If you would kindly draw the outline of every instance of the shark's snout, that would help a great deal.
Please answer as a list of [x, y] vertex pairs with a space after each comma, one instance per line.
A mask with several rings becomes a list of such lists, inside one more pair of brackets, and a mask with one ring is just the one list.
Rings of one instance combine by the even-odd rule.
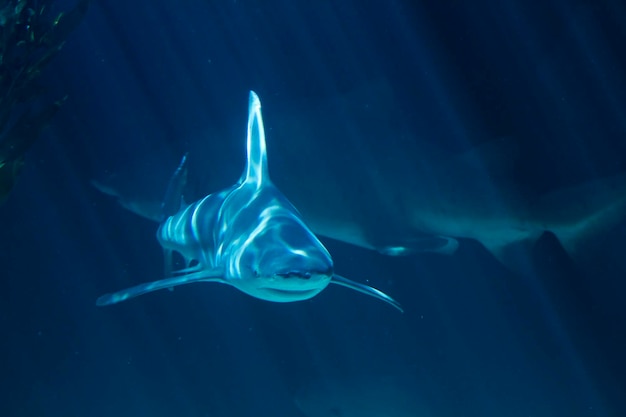
[[264, 254], [263, 261], [257, 264], [253, 271], [254, 278], [247, 280], [247, 285], [241, 282], [254, 292], [255, 296], [268, 300], [282, 302], [297, 301], [311, 298], [327, 287], [332, 278], [334, 269], [331, 258], [326, 256], [326, 252], [320, 252], [316, 250], [304, 251], [297, 251], [284, 250], [280, 251], [273, 251]]

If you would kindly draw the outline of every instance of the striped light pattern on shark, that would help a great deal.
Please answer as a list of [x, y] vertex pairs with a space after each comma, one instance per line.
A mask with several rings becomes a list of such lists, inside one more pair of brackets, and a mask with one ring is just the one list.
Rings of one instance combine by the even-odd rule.
[[[172, 273], [170, 277], [157, 281], [143, 284], [98, 298], [97, 305], [109, 305], [156, 290], [197, 282], [218, 282], [230, 285], [256, 298], [277, 302], [290, 302], [308, 299], [316, 295], [331, 283], [343, 286], [377, 298], [402, 311], [399, 303], [379, 290], [347, 279], [334, 273], [333, 261], [328, 251], [304, 222], [298, 211], [271, 181], [268, 173], [265, 138], [260, 101], [255, 92], [250, 92], [247, 131], [247, 160], [244, 172], [238, 183], [226, 189], [209, 195], [166, 218], [157, 230], [157, 238], [166, 253], [179, 252], [187, 261], [187, 268]], [[185, 157], [174, 175], [184, 173]]]

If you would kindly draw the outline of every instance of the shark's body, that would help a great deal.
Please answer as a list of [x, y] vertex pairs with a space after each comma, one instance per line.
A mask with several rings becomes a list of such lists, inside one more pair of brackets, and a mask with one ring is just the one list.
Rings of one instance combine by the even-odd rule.
[[175, 272], [165, 279], [140, 285], [114, 293], [104, 295], [97, 300], [97, 305], [109, 305], [152, 291], [197, 282], [218, 282], [230, 285], [254, 297], [275, 302], [288, 302], [308, 299], [316, 295], [330, 283], [341, 285], [380, 299], [401, 310], [397, 302], [378, 290], [349, 280], [335, 274], [330, 254], [304, 222], [296, 209], [270, 180], [268, 173], [264, 130], [259, 98], [251, 91], [247, 131], [247, 164], [241, 179], [234, 185], [219, 192], [210, 194], [172, 214], [174, 203], [181, 201], [180, 195], [186, 171], [184, 158], [172, 179], [162, 208], [164, 215], [156, 236], [167, 254], [176, 251], [186, 259], [187, 268]]
[[[520, 155], [511, 140], [492, 141], [461, 154], [453, 154], [426, 148], [405, 125], [386, 82], [363, 90], [315, 104], [293, 105], [272, 119], [273, 146], [269, 154], [282, 162], [273, 168], [277, 185], [299, 209], [308, 225], [317, 234], [390, 255], [404, 255], [425, 252], [453, 254], [463, 239], [471, 239], [479, 242], [500, 261], [514, 270], [518, 268], [520, 249], [524, 252], [546, 232], [552, 232], [575, 261], [587, 252], [587, 244], [622, 222], [626, 213], [626, 174], [540, 191], [528, 189], [519, 180], [518, 166], [533, 165]], [[140, 204], [138, 189], [127, 190], [96, 183], [101, 191], [117, 197], [122, 205], [147, 217], [153, 217], [149, 209], [156, 204]], [[203, 149], [202, 156], [216, 153]], [[311, 169], [310, 160], [315, 161], [315, 170]], [[217, 131], [213, 136], [226, 137]]]

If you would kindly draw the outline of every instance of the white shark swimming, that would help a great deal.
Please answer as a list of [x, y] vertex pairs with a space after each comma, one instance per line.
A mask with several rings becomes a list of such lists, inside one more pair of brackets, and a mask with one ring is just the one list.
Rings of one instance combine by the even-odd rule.
[[198, 282], [216, 282], [230, 285], [256, 298], [276, 302], [289, 302], [309, 299], [318, 294], [331, 283], [346, 287], [381, 300], [402, 311], [399, 303], [379, 290], [350, 280], [334, 273], [333, 261], [330, 254], [302, 219], [298, 211], [271, 181], [268, 172], [265, 136], [259, 97], [251, 90], [249, 98], [247, 133], [247, 159], [243, 174], [236, 184], [221, 191], [210, 194], [192, 204], [180, 207], [182, 187], [186, 173], [186, 155], [182, 160], [170, 183], [162, 209], [164, 218], [157, 231], [157, 238], [166, 253], [166, 263], [172, 252], [178, 252], [186, 260], [186, 267], [173, 272], [167, 278], [101, 296], [96, 300], [99, 306], [114, 304], [150, 292]]
[[[424, 140], [416, 140], [414, 131], [406, 125], [403, 109], [399, 109], [388, 83], [379, 82], [357, 91], [312, 103], [291, 104], [273, 118], [268, 126], [272, 133], [271, 155], [282, 162], [272, 168], [276, 184], [298, 209], [313, 232], [319, 235], [394, 256], [427, 252], [432, 253], [453, 254], [465, 238], [478, 241], [503, 264], [515, 272], [524, 261], [519, 259], [546, 232], [552, 233], [571, 257], [576, 261], [594, 250], [592, 243], [625, 220], [626, 212], [626, 173], [539, 191], [528, 189], [520, 179], [516, 167], [533, 165], [517, 152], [515, 143], [510, 140], [494, 140], [460, 153], [443, 152], [429, 148]], [[154, 219], [158, 206], [153, 199], [141, 195], [142, 186], [130, 189], [104, 181], [93, 183], [102, 192], [116, 197], [121, 204], [133, 212]], [[204, 149], [199, 152], [207, 158], [216, 153]], [[217, 131], [212, 131], [212, 137], [229, 137]], [[208, 186], [217, 188], [210, 177]], [[313, 171], [309, 160], [317, 161]]]

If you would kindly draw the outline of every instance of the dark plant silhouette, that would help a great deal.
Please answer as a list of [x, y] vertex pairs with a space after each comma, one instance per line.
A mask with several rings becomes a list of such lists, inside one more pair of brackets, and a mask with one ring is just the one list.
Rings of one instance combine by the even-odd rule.
[[44, 89], [37, 83], [41, 72], [54, 56], [60, 51], [69, 35], [79, 24], [87, 11], [89, 0], [80, 0], [72, 10], [55, 14], [51, 11], [53, 0], [0, 0], [0, 203], [4, 202], [14, 185], [24, 163], [25, 154], [40, 135], [41, 131], [56, 113], [65, 98], [35, 105], [35, 100], [40, 101]]

